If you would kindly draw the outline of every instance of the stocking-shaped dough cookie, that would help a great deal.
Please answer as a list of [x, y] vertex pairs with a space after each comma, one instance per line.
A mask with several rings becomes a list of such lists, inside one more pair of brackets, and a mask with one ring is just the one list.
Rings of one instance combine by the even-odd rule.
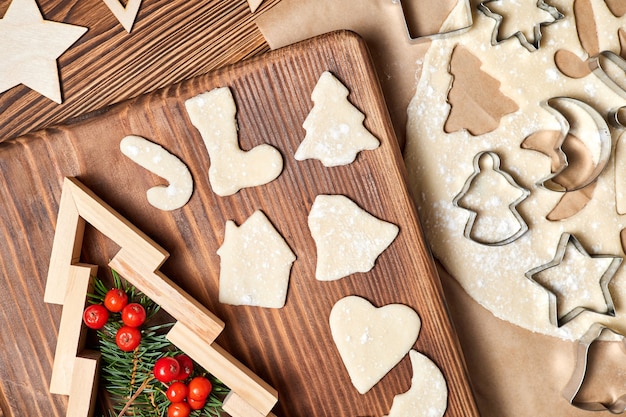
[[185, 105], [191, 121], [201, 134], [210, 157], [211, 163], [209, 170], [209, 181], [215, 193], [221, 196], [226, 196], [234, 194], [243, 188], [267, 184], [279, 176], [283, 168], [283, 160], [279, 150], [267, 144], [260, 145], [246, 152], [239, 148], [238, 139], [235, 102], [229, 88], [223, 87], [199, 95], [186, 101]]
[[395, 225], [378, 219], [362, 209], [348, 198], [342, 195], [317, 195], [308, 217], [308, 224], [317, 248], [317, 254], [316, 279], [323, 281], [337, 280], [356, 272], [367, 272], [373, 268], [377, 257], [393, 242], [400, 229]]

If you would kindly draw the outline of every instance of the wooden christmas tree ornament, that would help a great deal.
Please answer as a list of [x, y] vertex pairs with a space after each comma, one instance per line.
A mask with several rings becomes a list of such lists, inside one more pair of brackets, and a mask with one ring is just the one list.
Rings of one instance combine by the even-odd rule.
[[277, 391], [266, 383], [214, 342], [224, 327], [224, 323], [158, 270], [169, 255], [166, 251], [108, 205], [75, 178], [66, 178], [64, 181], [44, 298], [45, 302], [63, 305], [50, 386], [50, 391], [55, 394], [69, 395], [67, 417], [86, 417], [92, 414], [97, 389], [99, 352], [84, 350], [85, 326], [82, 326], [82, 314], [92, 279], [95, 275], [98, 266], [79, 263], [85, 224], [89, 224], [120, 246], [120, 250], [108, 264], [130, 283], [164, 309], [177, 321], [167, 335], [169, 340], [231, 389], [231, 394], [225, 399], [223, 407], [233, 416], [272, 416], [271, 410], [277, 401]]

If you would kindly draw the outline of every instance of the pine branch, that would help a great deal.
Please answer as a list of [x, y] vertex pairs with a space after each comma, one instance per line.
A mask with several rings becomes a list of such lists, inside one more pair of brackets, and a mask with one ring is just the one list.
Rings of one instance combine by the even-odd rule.
[[[101, 329], [97, 331], [99, 347], [101, 352], [101, 375], [102, 385], [108, 393], [113, 410], [109, 410], [109, 417], [125, 415], [137, 417], [162, 417], [167, 415], [167, 408], [170, 404], [165, 394], [166, 386], [152, 377], [152, 369], [157, 359], [163, 356], [175, 356], [183, 353], [166, 338], [167, 333], [174, 323], [150, 324], [159, 320], [155, 317], [160, 308], [143, 294], [127, 284], [116, 272], [112, 271], [114, 285], [128, 293], [130, 299], [143, 305], [148, 317], [142, 329], [141, 344], [132, 352], [123, 352], [115, 342], [116, 331], [122, 326], [119, 313], [111, 313], [107, 324]], [[194, 368], [194, 375], [202, 375], [210, 379], [213, 389], [203, 409], [191, 412], [191, 416], [196, 417], [206, 416], [220, 417], [222, 412], [222, 401], [229, 390], [223, 383], [204, 371], [196, 364]], [[94, 293], [89, 296], [90, 303], [101, 303], [109, 288], [97, 277], [94, 281]]]

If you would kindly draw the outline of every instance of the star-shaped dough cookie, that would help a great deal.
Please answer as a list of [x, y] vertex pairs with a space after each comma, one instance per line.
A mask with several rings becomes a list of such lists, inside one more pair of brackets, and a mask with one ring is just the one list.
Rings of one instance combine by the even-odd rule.
[[62, 54], [86, 32], [88, 28], [45, 20], [34, 0], [13, 0], [0, 23], [0, 94], [20, 84], [24, 85], [60, 104], [62, 99], [56, 59]]

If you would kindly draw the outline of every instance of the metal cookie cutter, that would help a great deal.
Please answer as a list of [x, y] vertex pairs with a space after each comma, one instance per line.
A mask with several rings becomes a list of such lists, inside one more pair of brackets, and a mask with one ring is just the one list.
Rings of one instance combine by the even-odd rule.
[[[589, 60], [589, 66], [593, 73], [606, 85], [622, 98], [626, 99], [626, 60], [619, 55], [609, 51], [604, 51]], [[626, 105], [616, 109], [610, 110], [608, 118], [610, 123], [614, 126], [624, 128], [626, 127]]]
[[586, 377], [588, 365], [590, 347], [595, 342], [605, 333], [609, 332], [621, 338], [621, 342], [626, 351], [626, 341], [623, 335], [619, 334], [599, 323], [594, 323], [579, 341], [577, 352], [576, 366], [570, 379], [563, 391], [563, 396], [573, 405], [582, 409], [593, 411], [609, 411], [616, 414], [623, 413], [626, 409], [626, 394], [619, 397], [610, 403], [594, 402], [588, 402], [577, 400], [578, 393], [583, 385]]
[[[540, 105], [555, 116], [561, 127], [561, 138], [557, 146], [553, 151], [559, 155], [559, 159], [563, 162], [560, 168], [539, 182], [538, 185], [551, 191], [564, 192], [576, 191], [584, 188], [597, 180], [600, 174], [604, 171], [608, 164], [611, 154], [612, 144], [612, 140], [608, 125], [603, 117], [591, 106], [579, 100], [568, 97], [555, 97], [544, 102]], [[570, 130], [570, 123], [558, 108], [566, 109], [567, 104], [579, 109], [591, 118], [597, 130], [600, 151], [598, 156], [597, 163], [594, 170], [585, 178], [572, 185], [565, 186], [555, 181], [555, 178], [559, 176], [569, 165], [567, 161], [567, 157], [562, 149], [563, 144]], [[561, 107], [564, 103], [566, 107]]]
[[508, 37], [503, 39], [499, 36], [500, 27], [504, 18], [503, 16], [492, 11], [487, 5], [489, 3], [501, 0], [486, 0], [479, 3], [478, 9], [486, 15], [496, 21], [496, 25], [492, 34], [491, 44], [493, 46], [510, 39], [514, 37], [518, 38], [521, 45], [525, 47], [528, 51], [533, 52], [538, 50], [540, 46], [540, 42], [542, 38], [542, 28], [562, 19], [565, 16], [560, 12], [556, 8], [545, 3], [544, 0], [538, 0], [535, 6], [550, 14], [554, 20], [550, 22], [544, 22], [534, 25], [534, 39], [531, 43], [521, 31], [519, 31]]
[[558, 317], [558, 304], [556, 294], [537, 281], [534, 277], [541, 272], [561, 264], [565, 255], [568, 245], [573, 245], [576, 250], [585, 257], [591, 257], [586, 251], [575, 236], [569, 233], [563, 233], [560, 238], [555, 256], [552, 261], [532, 269], [525, 273], [526, 277], [547, 291], [550, 305], [549, 316], [551, 323], [558, 327], [562, 326], [573, 319], [584, 311], [589, 311], [613, 317], [615, 316], [615, 307], [608, 286], [622, 262], [622, 258], [609, 255], [601, 255], [593, 256], [593, 258], [612, 258], [613, 260], [602, 275], [599, 282], [604, 298], [607, 307], [606, 312], [601, 311], [597, 311], [587, 307], [579, 306], [571, 310], [561, 317]]
[[518, 185], [512, 177], [507, 172], [500, 169], [500, 158], [495, 152], [489, 151], [478, 152], [473, 159], [473, 167], [474, 171], [471, 176], [467, 179], [463, 187], [453, 200], [454, 207], [463, 208], [459, 202], [468, 192], [474, 180], [481, 172], [481, 159], [486, 156], [491, 158], [493, 166], [493, 170], [499, 174], [513, 187], [520, 191], [520, 197], [508, 205], [508, 207], [515, 219], [519, 222], [520, 226], [518, 231], [505, 239], [494, 242], [476, 238], [472, 236], [472, 232], [477, 215], [475, 211], [469, 210], [469, 217], [464, 230], [464, 235], [466, 238], [488, 246], [502, 246], [511, 243], [519, 238], [529, 230], [528, 225], [519, 213], [516, 208], [519, 204], [529, 196], [530, 191]]
[[460, 7], [464, 16], [463, 24], [459, 27], [447, 28], [445, 25], [440, 28], [440, 32], [423, 35], [415, 35], [409, 23], [410, 18], [416, 12], [406, 5], [414, 0], [394, 0], [401, 5], [407, 34], [410, 42], [419, 43], [428, 40], [443, 38], [451, 35], [460, 34], [468, 30], [473, 24], [472, 8], [471, 10], [470, 0], [457, 0], [457, 6], [455, 6], [451, 12], [452, 13], [458, 12], [458, 8]]

